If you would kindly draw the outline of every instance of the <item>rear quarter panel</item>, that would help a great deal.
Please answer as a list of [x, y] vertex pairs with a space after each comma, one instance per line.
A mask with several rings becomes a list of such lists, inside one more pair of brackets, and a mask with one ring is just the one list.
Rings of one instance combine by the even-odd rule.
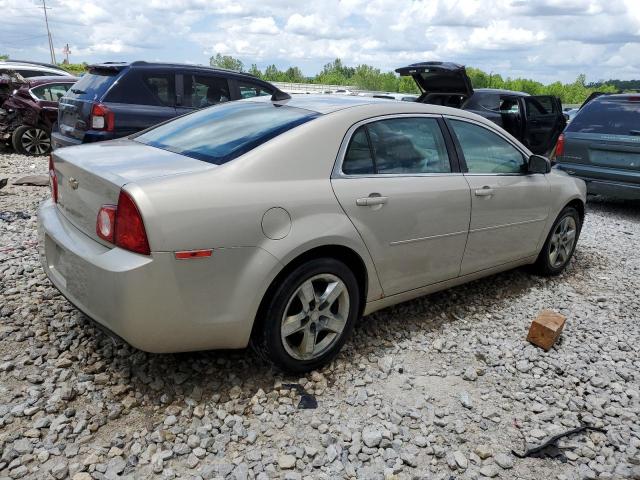
[[[143, 215], [152, 251], [168, 251], [213, 248], [259, 247], [277, 258], [282, 268], [300, 255], [318, 246], [337, 245], [352, 248], [362, 259], [368, 271], [368, 298], [380, 298], [382, 292], [370, 255], [355, 228], [338, 203], [331, 186], [330, 176], [345, 131], [361, 117], [347, 115], [346, 118], [321, 117], [286, 133], [235, 160], [209, 171], [129, 184], [125, 188], [133, 193]], [[289, 232], [283, 239], [275, 240], [267, 237], [263, 231], [262, 224], [264, 214], [275, 206], [287, 211], [291, 220]], [[261, 298], [279, 270], [266, 273], [264, 292], [257, 292]]]

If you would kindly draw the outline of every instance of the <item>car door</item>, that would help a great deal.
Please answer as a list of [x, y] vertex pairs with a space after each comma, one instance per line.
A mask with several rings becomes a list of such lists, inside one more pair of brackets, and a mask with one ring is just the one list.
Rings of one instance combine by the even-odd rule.
[[223, 76], [194, 71], [195, 72], [184, 72], [178, 76], [179, 105], [177, 107], [178, 114], [188, 113], [192, 111], [232, 100], [231, 90], [228, 79]]
[[566, 125], [566, 119], [563, 114], [560, 101], [556, 97], [550, 96], [523, 96], [521, 99], [522, 110], [524, 113], [523, 119], [524, 123], [523, 130], [523, 142], [533, 153], [544, 155], [551, 151], [555, 144], [558, 137]]
[[458, 167], [455, 157], [450, 158], [446, 138], [441, 129], [442, 119], [435, 116], [396, 116], [369, 120], [356, 125], [347, 133], [331, 183], [338, 200], [358, 231], [371, 254], [385, 294], [391, 295], [458, 276], [467, 236], [471, 205], [469, 188]]
[[455, 141], [465, 178], [470, 187], [472, 208], [468, 239], [462, 263], [461, 275], [468, 274], [535, 255], [538, 243], [542, 236], [550, 207], [549, 184], [545, 174], [530, 174], [526, 172], [527, 158], [523, 152], [495, 129], [469, 120], [448, 118], [447, 122]]

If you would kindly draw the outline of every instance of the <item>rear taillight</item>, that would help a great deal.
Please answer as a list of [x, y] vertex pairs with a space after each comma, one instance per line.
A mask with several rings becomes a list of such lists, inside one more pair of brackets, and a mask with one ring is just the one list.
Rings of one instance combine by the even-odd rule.
[[565, 138], [564, 134], [560, 134], [557, 141], [554, 154], [554, 157], [559, 157], [563, 155], [564, 154], [565, 142]]
[[58, 187], [57, 176], [55, 170], [53, 159], [51, 153], [49, 156], [49, 176], [52, 198], [55, 203], [59, 202], [58, 201]]
[[103, 205], [98, 214], [96, 222], [96, 232], [99, 237], [124, 249], [137, 253], [148, 255], [150, 254], [150, 249], [142, 217], [134, 201], [125, 191], [121, 190], [120, 193], [117, 206], [111, 205]]
[[111, 243], [114, 243], [115, 222], [116, 216], [116, 211], [117, 207], [114, 205], [103, 205], [98, 214], [96, 224], [96, 232], [99, 237]]
[[114, 113], [109, 108], [102, 104], [98, 103], [92, 106], [91, 117], [91, 129], [98, 130], [110, 131], [114, 131], [115, 124], [114, 117]]

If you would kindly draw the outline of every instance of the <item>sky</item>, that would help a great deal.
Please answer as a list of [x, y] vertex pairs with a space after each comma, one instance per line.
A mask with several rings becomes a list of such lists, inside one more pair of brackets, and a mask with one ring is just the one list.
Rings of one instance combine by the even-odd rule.
[[[327, 63], [338, 57], [347, 65], [369, 64], [386, 71], [420, 61], [452, 61], [509, 77], [525, 77], [548, 83], [558, 80], [569, 83], [582, 73], [591, 81], [613, 78], [640, 79], [640, 0], [321, 0], [317, 1], [245, 0], [238, 2], [226, 0], [45, 0], [58, 62], [63, 58], [62, 48], [69, 43], [71, 63], [144, 60], [208, 64], [209, 57], [218, 53], [240, 58], [247, 67], [254, 62], [262, 69], [272, 63], [281, 68], [298, 65], [306, 75], [314, 75]], [[0, 53], [18, 59], [50, 61], [41, 0], [0, 0]]]

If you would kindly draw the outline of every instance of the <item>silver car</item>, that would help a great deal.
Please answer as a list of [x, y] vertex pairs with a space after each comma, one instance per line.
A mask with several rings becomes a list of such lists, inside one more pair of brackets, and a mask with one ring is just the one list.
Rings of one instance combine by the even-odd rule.
[[347, 96], [302, 96], [290, 99], [280, 98], [265, 97], [219, 105], [186, 115], [129, 138], [56, 150], [49, 165], [53, 196], [39, 208], [41, 262], [51, 282], [81, 311], [137, 348], [152, 352], [172, 352], [252, 346], [278, 366], [289, 371], [306, 371], [326, 363], [340, 350], [358, 318], [393, 304], [529, 263], [544, 275], [561, 273], [573, 254], [584, 217], [585, 184], [549, 167], [548, 160], [533, 154], [494, 123], [472, 113], [439, 106]]

